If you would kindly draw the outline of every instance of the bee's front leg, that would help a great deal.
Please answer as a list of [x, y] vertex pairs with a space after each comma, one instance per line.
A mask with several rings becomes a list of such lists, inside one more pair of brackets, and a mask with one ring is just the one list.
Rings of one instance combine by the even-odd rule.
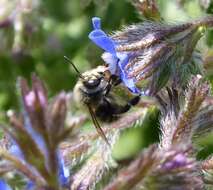
[[110, 91], [113, 86], [116, 86], [120, 84], [121, 83], [121, 79], [117, 76], [115, 75], [111, 75], [109, 81], [109, 82], [105, 90], [106, 90], [106, 91], [105, 95], [109, 94]]
[[122, 81], [121, 80], [118, 76], [114, 75], [111, 75], [110, 80], [112, 85], [115, 86], [119, 85]]

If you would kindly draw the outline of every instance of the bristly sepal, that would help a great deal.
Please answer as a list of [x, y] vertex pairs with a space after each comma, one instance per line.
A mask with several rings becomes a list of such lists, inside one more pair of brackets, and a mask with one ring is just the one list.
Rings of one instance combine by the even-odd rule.
[[145, 18], [149, 20], [153, 20], [157, 21], [161, 20], [161, 16], [158, 8], [156, 0], [147, 0], [143, 1], [139, 0], [133, 0], [132, 3], [136, 9], [138, 13], [144, 17]]

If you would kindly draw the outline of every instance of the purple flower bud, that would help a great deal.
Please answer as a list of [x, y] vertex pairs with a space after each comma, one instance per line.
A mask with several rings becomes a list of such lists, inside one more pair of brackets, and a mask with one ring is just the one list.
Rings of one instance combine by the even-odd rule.
[[22, 79], [20, 81], [20, 85], [22, 93], [23, 101], [26, 110], [27, 110], [31, 112], [34, 112], [35, 110], [39, 110], [38, 111], [45, 108], [47, 105], [47, 99], [46, 90], [44, 86], [40, 80], [35, 76], [33, 74], [32, 79], [32, 89], [29, 89], [28, 85], [26, 80]]
[[[33, 107], [36, 101], [36, 95], [34, 91], [30, 91], [25, 97], [26, 105], [30, 107]], [[41, 93], [43, 92], [38, 91], [38, 98], [41, 105], [44, 106], [46, 105], [46, 100], [43, 94]]]
[[162, 169], [168, 170], [177, 169], [177, 168], [186, 166], [188, 162], [186, 156], [180, 153], [178, 154], [172, 158], [173, 159], [167, 162], [162, 166], [164, 168]]

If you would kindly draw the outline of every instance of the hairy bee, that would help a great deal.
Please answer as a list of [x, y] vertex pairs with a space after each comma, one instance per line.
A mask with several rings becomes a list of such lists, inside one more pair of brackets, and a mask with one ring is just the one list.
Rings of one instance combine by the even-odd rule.
[[72, 64], [79, 76], [79, 79], [74, 88], [73, 95], [74, 93], [74, 100], [78, 103], [87, 107], [97, 131], [106, 142], [108, 142], [106, 137], [104, 133], [99, 124], [97, 119], [104, 122], [110, 122], [118, 118], [120, 114], [127, 112], [130, 108], [138, 103], [140, 99], [140, 96], [134, 96], [129, 99], [125, 104], [120, 104], [116, 95], [113, 90], [116, 86], [120, 85], [121, 81], [117, 76], [109, 74], [108, 67], [104, 66], [99, 66], [96, 68], [85, 72], [81, 74], [73, 64]]

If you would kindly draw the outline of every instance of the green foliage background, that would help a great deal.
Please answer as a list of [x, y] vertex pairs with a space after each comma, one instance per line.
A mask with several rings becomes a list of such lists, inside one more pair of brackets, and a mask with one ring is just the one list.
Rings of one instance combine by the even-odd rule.
[[[61, 1], [55, 0], [44, 0], [39, 2], [39, 6], [33, 9], [28, 13], [23, 15], [23, 22], [26, 23], [26, 29], [21, 34], [17, 34], [14, 30], [14, 25], [0, 28], [0, 116], [1, 120], [5, 120], [5, 112], [9, 109], [19, 110], [18, 93], [17, 95], [16, 84], [18, 76], [23, 76], [30, 80], [31, 73], [36, 73], [45, 82], [48, 89], [50, 98], [61, 90], [72, 91], [77, 79], [74, 70], [66, 62], [62, 56], [66, 55], [71, 58], [81, 72], [85, 71], [103, 63], [100, 57], [102, 51], [90, 42], [87, 36], [91, 29], [91, 17], [98, 16], [102, 18], [103, 27], [105, 31], [110, 33], [115, 30], [119, 30], [122, 26], [141, 21], [140, 17], [132, 5], [130, 0], [65, 0]], [[159, 114], [155, 110], [151, 110], [146, 126], [129, 130], [124, 133], [116, 146], [114, 151], [115, 157], [119, 159], [130, 155], [134, 155], [142, 147], [156, 140], [157, 140], [158, 124], [157, 119]], [[158, 0], [159, 8], [163, 18], [167, 21], [174, 23], [204, 16], [206, 13], [213, 14], [213, 2], [204, 8], [201, 4], [202, 0], [176, 0]], [[205, 36], [198, 45], [202, 52], [208, 52], [209, 55], [213, 56], [213, 51], [212, 47], [213, 41], [213, 30], [208, 30]], [[209, 79], [213, 80], [213, 63], [209, 63], [207, 69], [207, 74]], [[210, 148], [213, 144], [210, 139], [199, 143], [209, 144]], [[0, 15], [0, 22], [4, 21], [4, 17]], [[126, 146], [129, 146], [129, 151], [126, 155]], [[17, 43], [17, 35], [19, 39]], [[16, 45], [19, 47], [17, 51]]]

